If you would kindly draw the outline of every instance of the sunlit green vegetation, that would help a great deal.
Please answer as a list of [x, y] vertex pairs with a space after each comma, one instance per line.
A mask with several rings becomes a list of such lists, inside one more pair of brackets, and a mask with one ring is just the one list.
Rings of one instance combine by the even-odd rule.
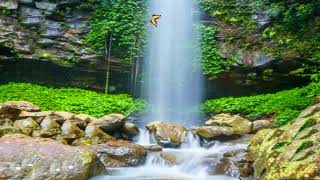
[[202, 108], [205, 113], [229, 113], [240, 114], [252, 119], [255, 119], [267, 117], [271, 117], [275, 118], [277, 124], [281, 126], [286, 124], [296, 117], [303, 110], [312, 103], [315, 97], [320, 95], [320, 83], [314, 83], [305, 87], [282, 91], [274, 94], [267, 94], [254, 96], [242, 97], [229, 97], [217, 99], [209, 100], [205, 102]]
[[11, 101], [28, 101], [32, 102], [37, 105], [43, 110], [64, 111], [72, 112], [78, 114], [85, 113], [96, 117], [100, 117], [107, 114], [114, 113], [122, 113], [127, 115], [135, 111], [142, 110], [144, 109], [144, 103], [140, 100], [135, 100], [128, 95], [124, 94], [115, 95], [103, 94], [87, 90], [80, 89], [74, 88], [54, 88], [32, 84], [26, 83], [8, 83], [10, 84], [0, 85], [0, 102]]
[[90, 27], [90, 31], [86, 38], [86, 42], [91, 45], [98, 50], [103, 51], [107, 43], [108, 46], [109, 40], [108, 38], [111, 33], [113, 39], [111, 55], [115, 58], [119, 58], [128, 62], [132, 56], [137, 54], [137, 48], [139, 47], [134, 45], [138, 43], [141, 49], [145, 43], [145, 33], [146, 27], [145, 25], [147, 21], [146, 18], [146, 12], [147, 0], [91, 0], [94, 2], [91, 2], [93, 11], [91, 15]]

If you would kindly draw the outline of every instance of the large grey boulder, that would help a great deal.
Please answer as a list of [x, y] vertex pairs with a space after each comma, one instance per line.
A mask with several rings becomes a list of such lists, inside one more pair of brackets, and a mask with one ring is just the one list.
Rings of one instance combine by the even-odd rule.
[[93, 176], [102, 172], [104, 168], [94, 153], [79, 147], [74, 147], [60, 144], [54, 140], [39, 138], [33, 138], [19, 134], [7, 135], [1, 138], [0, 139], [0, 179], [4, 179], [13, 180], [17, 179], [30, 180], [49, 179], [70, 180], [86, 180]]

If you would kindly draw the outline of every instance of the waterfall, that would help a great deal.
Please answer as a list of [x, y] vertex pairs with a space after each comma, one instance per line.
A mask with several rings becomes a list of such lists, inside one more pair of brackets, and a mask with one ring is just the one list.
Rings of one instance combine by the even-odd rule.
[[[202, 78], [199, 61], [200, 57], [197, 39], [197, 33], [195, 25], [199, 22], [196, 16], [196, 7], [193, 0], [151, 0], [149, 16], [160, 13], [161, 17], [158, 21], [158, 27], [150, 26], [147, 50], [147, 56], [145, 60], [145, 67], [146, 97], [151, 104], [152, 108], [152, 113], [142, 122], [147, 123], [147, 119], [173, 122], [178, 124], [182, 124], [189, 127], [200, 124], [200, 118], [195, 107], [200, 104], [202, 97]], [[126, 180], [181, 179], [208, 180], [206, 179], [232, 180], [237, 178], [220, 175], [214, 175], [214, 168], [221, 159], [225, 152], [236, 149], [245, 149], [247, 145], [243, 144], [221, 143], [217, 142], [210, 148], [205, 148], [201, 147], [199, 137], [195, 135], [191, 130], [186, 135], [185, 139], [180, 148], [176, 149], [170, 148], [164, 148], [159, 152], [149, 152], [147, 156], [145, 164], [137, 167], [115, 168], [108, 168], [108, 175], [96, 177], [93, 180], [102, 180], [109, 179]], [[155, 142], [153, 135], [146, 130], [140, 128], [140, 134], [135, 143], [145, 146], [153, 145]]]
[[150, 116], [154, 119], [165, 121], [173, 121], [180, 124], [189, 125], [199, 124], [195, 121], [199, 119], [196, 107], [200, 104], [202, 97], [202, 78], [199, 61], [200, 57], [197, 39], [197, 32], [195, 26], [198, 22], [196, 7], [193, 0], [151, 0], [150, 7], [150, 18], [152, 14], [160, 14], [161, 18], [158, 21], [158, 27], [154, 27], [150, 24], [146, 59], [145, 60], [145, 67], [146, 73], [145, 77], [146, 85], [146, 97], [152, 106], [152, 112]]

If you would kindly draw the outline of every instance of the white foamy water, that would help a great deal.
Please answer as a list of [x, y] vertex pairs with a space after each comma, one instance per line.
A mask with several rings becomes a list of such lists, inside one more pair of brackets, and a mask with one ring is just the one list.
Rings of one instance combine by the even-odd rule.
[[[101, 176], [93, 178], [93, 180], [157, 180], [161, 179], [172, 180], [212, 180], [210, 179], [219, 180], [233, 180], [238, 178], [221, 175], [212, 175], [212, 171], [225, 152], [240, 149], [247, 149], [247, 144], [237, 144], [216, 142], [213, 146], [207, 149], [200, 147], [200, 140], [190, 132], [189, 132], [186, 138], [186, 142], [179, 149], [165, 148], [160, 152], [149, 153], [144, 165], [138, 167], [120, 168], [114, 168], [108, 169], [109, 175]], [[140, 137], [139, 140], [144, 145], [154, 145], [150, 133], [141, 133], [141, 136], [150, 136], [148, 137]]]

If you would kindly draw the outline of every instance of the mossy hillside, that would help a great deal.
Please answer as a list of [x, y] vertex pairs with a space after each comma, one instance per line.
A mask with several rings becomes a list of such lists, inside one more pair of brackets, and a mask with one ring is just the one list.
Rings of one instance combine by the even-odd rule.
[[203, 112], [208, 113], [227, 113], [240, 114], [249, 118], [254, 119], [262, 118], [267, 117], [271, 117], [275, 118], [276, 122], [279, 126], [285, 125], [293, 119], [304, 109], [312, 103], [315, 97], [320, 95], [320, 83], [314, 83], [305, 87], [282, 91], [274, 94], [266, 94], [253, 96], [243, 97], [230, 97], [222, 98], [218, 99], [208, 100], [203, 104], [202, 108]]
[[260, 131], [251, 138], [249, 145], [249, 154], [251, 159], [254, 160], [254, 175], [255, 179], [264, 179], [268, 180], [281, 179], [317, 179], [319, 176], [318, 168], [319, 164], [318, 158], [319, 154], [319, 122], [320, 114], [319, 110], [320, 104], [318, 103], [309, 107], [305, 110], [295, 119], [290, 123], [282, 127], [273, 129], [265, 129]]
[[41, 110], [64, 111], [72, 112], [78, 114], [82, 113], [91, 115], [95, 117], [100, 117], [112, 113], [120, 113], [128, 115], [132, 112], [144, 109], [144, 103], [140, 100], [136, 100], [125, 94], [112, 95], [110, 94], [102, 94], [92, 91], [75, 88], [54, 88], [32, 84], [26, 83], [10, 83], [8, 84], [0, 85], [0, 102], [11, 101], [29, 101], [39, 106]]

